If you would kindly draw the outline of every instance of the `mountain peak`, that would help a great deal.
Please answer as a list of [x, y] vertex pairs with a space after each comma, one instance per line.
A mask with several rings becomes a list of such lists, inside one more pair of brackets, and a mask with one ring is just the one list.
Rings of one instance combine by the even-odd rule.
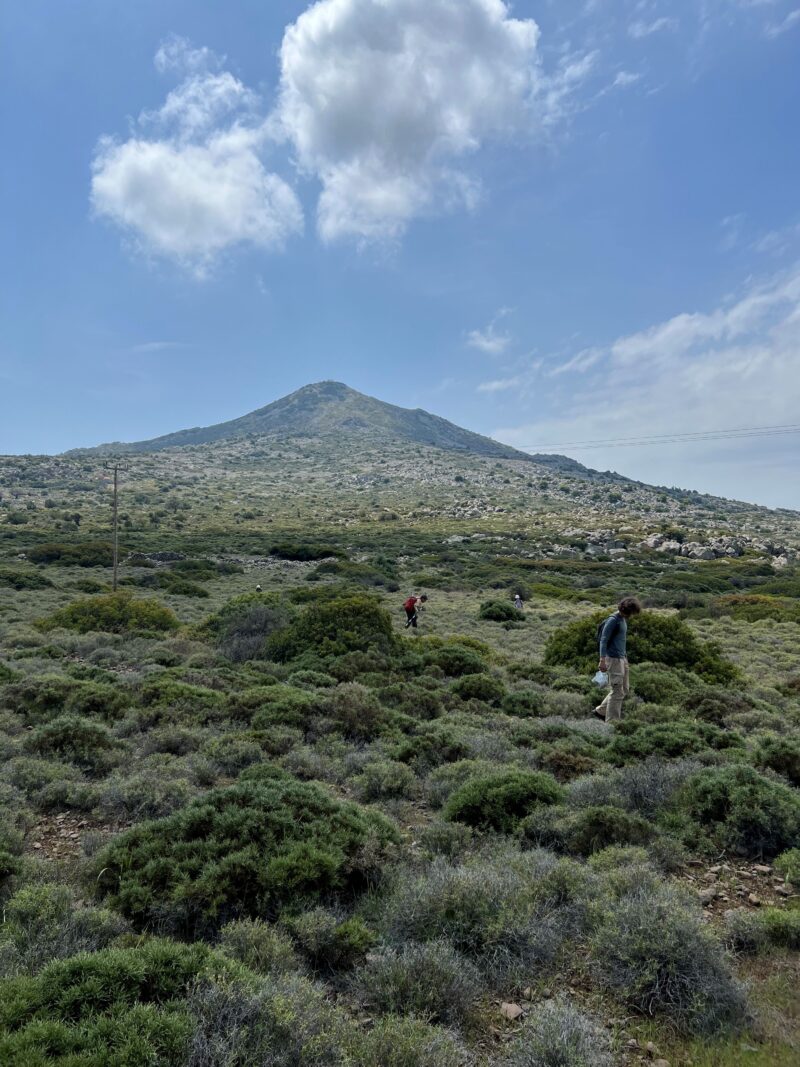
[[462, 428], [422, 409], [408, 409], [393, 405], [361, 393], [338, 381], [327, 380], [309, 384], [239, 418], [207, 427], [197, 427], [134, 443], [102, 445], [95, 451], [129, 453], [153, 452], [182, 446], [203, 445], [255, 435], [275, 438], [296, 437], [317, 438], [331, 436], [353, 438], [377, 446], [390, 441], [437, 447], [445, 450], [514, 459], [531, 459], [528, 455], [481, 435]]

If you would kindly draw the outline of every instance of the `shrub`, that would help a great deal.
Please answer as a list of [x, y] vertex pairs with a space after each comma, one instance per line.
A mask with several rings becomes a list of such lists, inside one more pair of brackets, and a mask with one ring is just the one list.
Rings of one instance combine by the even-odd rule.
[[431, 823], [422, 830], [419, 837], [420, 846], [431, 856], [441, 856], [453, 859], [467, 852], [473, 839], [473, 832], [470, 827], [457, 823], [450, 823], [439, 820]]
[[0, 1010], [0, 1062], [24, 1064], [50, 1063], [53, 1050], [63, 1051], [62, 1063], [151, 1063], [164, 1066], [184, 1062], [192, 1027], [187, 1012], [179, 1003], [204, 970], [222, 967], [203, 945], [188, 946], [152, 939], [133, 949], [106, 949], [49, 964], [37, 977], [17, 977], [6, 984]]
[[546, 713], [546, 707], [544, 695], [540, 691], [532, 690], [519, 690], [506, 694], [502, 702], [502, 709], [505, 714], [519, 718], [536, 717]]
[[[628, 634], [628, 652], [633, 662], [646, 662], [687, 669], [710, 682], [729, 684], [738, 678], [738, 670], [723, 657], [715, 646], [701, 643], [687, 624], [676, 617], [646, 612], [630, 620]], [[589, 672], [597, 660], [597, 628], [606, 616], [598, 614], [571, 623], [555, 632], [545, 644], [545, 664], [567, 666]]]
[[703, 769], [686, 782], [677, 799], [678, 806], [703, 827], [707, 828], [718, 845], [746, 855], [772, 857], [795, 844], [800, 834], [800, 795], [787, 785], [767, 778], [747, 765]]
[[62, 628], [83, 633], [98, 631], [121, 633], [136, 631], [153, 631], [160, 632], [177, 629], [180, 623], [171, 611], [154, 599], [135, 599], [125, 590], [105, 596], [98, 596], [76, 601], [43, 620], [38, 625], [44, 630]]
[[692, 678], [687, 672], [679, 671], [661, 664], [645, 663], [633, 665], [632, 682], [636, 695], [649, 704], [677, 705], [686, 697], [688, 690], [697, 688], [697, 680]]
[[663, 1014], [679, 1029], [690, 1034], [711, 1035], [723, 1030], [741, 1027], [746, 1019], [746, 1006], [743, 991], [729, 971], [720, 945], [703, 923], [701, 914], [684, 903], [670, 886], [639, 886], [610, 905], [590, 942], [591, 955], [599, 980], [626, 1002], [646, 1015]]
[[485, 620], [501, 622], [510, 621], [517, 621], [522, 617], [522, 613], [511, 602], [495, 600], [490, 600], [481, 604], [479, 612], [479, 618]]
[[391, 617], [374, 599], [364, 594], [354, 594], [315, 604], [307, 608], [285, 628], [273, 634], [267, 641], [268, 656], [283, 663], [309, 652], [325, 655], [341, 656], [349, 652], [373, 649], [388, 651], [395, 645]]
[[67, 694], [64, 707], [66, 711], [85, 716], [102, 718], [110, 721], [121, 717], [126, 709], [132, 702], [131, 696], [125, 689], [106, 683], [86, 681], [80, 683]]
[[681, 710], [699, 719], [721, 727], [730, 716], [751, 710], [752, 706], [748, 700], [740, 694], [726, 689], [709, 687], [702, 690], [689, 693], [684, 699], [681, 705]]
[[554, 804], [561, 798], [562, 789], [550, 775], [539, 772], [508, 770], [473, 779], [467, 782], [451, 795], [444, 809], [444, 816], [447, 820], [462, 822], [479, 829], [509, 833], [515, 830], [523, 818], [539, 805]]
[[691, 755], [710, 749], [743, 748], [744, 744], [740, 736], [735, 732], [723, 730], [708, 723], [693, 723], [684, 720], [652, 724], [643, 723], [634, 719], [629, 719], [616, 729], [611, 743], [605, 753], [610, 760], [626, 763], [651, 757], [672, 758]]
[[293, 619], [294, 609], [274, 594], [260, 594], [254, 593], [237, 597], [228, 602], [218, 614], [207, 620], [204, 629], [211, 634], [220, 650], [227, 658], [238, 664], [256, 658], [266, 658], [266, 640], [286, 626]]
[[288, 917], [284, 921], [298, 948], [314, 971], [327, 973], [349, 970], [363, 962], [369, 950], [375, 945], [376, 936], [359, 917], [344, 919], [329, 909], [318, 906], [295, 917]]
[[534, 851], [523, 854], [509, 848], [496, 850], [490, 855], [473, 856], [461, 862], [451, 862], [439, 857], [423, 872], [404, 871], [397, 876], [383, 915], [386, 930], [393, 944], [448, 940], [457, 951], [472, 960], [491, 978], [501, 982], [529, 976], [553, 958], [567, 935], [568, 929], [552, 906], [538, 897], [537, 886], [557, 862], [550, 854]]
[[424, 658], [426, 663], [438, 666], [448, 677], [460, 677], [464, 675], [472, 675], [484, 672], [488, 669], [484, 659], [476, 651], [461, 644], [447, 643], [426, 652]]
[[380, 734], [388, 718], [387, 714], [372, 691], [358, 682], [342, 683], [330, 693], [327, 711], [332, 720], [341, 728], [346, 737], [362, 741], [370, 741]]
[[62, 713], [65, 709], [68, 698], [82, 684], [74, 679], [61, 675], [42, 675], [9, 683], [3, 689], [3, 704], [10, 709], [20, 712], [31, 722], [44, 721], [53, 715]]
[[100, 541], [90, 541], [74, 544], [60, 542], [47, 543], [30, 548], [26, 553], [28, 561], [34, 563], [55, 564], [63, 566], [102, 567], [111, 567], [113, 563], [113, 547], [110, 542]]
[[712, 599], [707, 607], [711, 617], [726, 616], [750, 622], [765, 620], [800, 623], [800, 604], [791, 599], [783, 599], [774, 596], [757, 594], [732, 594]]
[[770, 907], [756, 912], [745, 909], [736, 909], [726, 913], [726, 939], [731, 948], [737, 951], [756, 953], [770, 947], [792, 950], [800, 949], [800, 910]]
[[500, 680], [488, 674], [481, 673], [463, 675], [454, 682], [451, 690], [463, 700], [473, 699], [497, 706], [505, 694], [505, 687]]
[[295, 542], [285, 541], [274, 544], [270, 550], [270, 555], [286, 560], [305, 562], [317, 561], [333, 557], [339, 558], [344, 555], [340, 549], [330, 544], [314, 544], [306, 542]]
[[228, 788], [214, 790], [167, 818], [145, 824], [126, 832], [102, 852], [97, 863], [97, 891], [139, 926], [163, 919], [184, 933], [215, 927], [238, 916], [272, 917], [288, 904], [298, 907], [327, 895], [357, 891], [377, 875], [385, 856], [385, 847], [398, 841], [394, 827], [382, 816], [335, 800], [320, 787], [281, 777], [268, 778], [271, 768], [257, 767], [259, 774]]
[[251, 1067], [256, 1064], [271, 1067], [325, 1067], [348, 1063], [344, 1050], [346, 1041], [353, 1040], [345, 1016], [327, 1003], [322, 989], [300, 975], [282, 975], [263, 979], [257, 984], [244, 980], [217, 978], [197, 983], [191, 992], [186, 1005], [193, 1021], [193, 1031], [185, 1067]]
[[800, 739], [796, 737], [786, 737], [773, 734], [762, 738], [757, 745], [754, 755], [754, 763], [759, 767], [768, 768], [783, 776], [795, 787], [800, 787]]
[[30, 757], [18, 757], [8, 761], [2, 769], [2, 779], [21, 791], [37, 810], [44, 811], [70, 809], [89, 810], [95, 804], [95, 790], [86, 782], [78, 769], [47, 760]]
[[526, 1020], [520, 1033], [508, 1046], [500, 1061], [502, 1067], [612, 1067], [613, 1062], [608, 1035], [598, 1022], [582, 1013], [565, 999], [546, 1000], [534, 1008]]
[[649, 842], [653, 835], [653, 828], [647, 820], [610, 806], [595, 806], [585, 808], [577, 812], [566, 812], [562, 809], [545, 809], [530, 816], [522, 824], [523, 831], [528, 838], [538, 844], [579, 855], [588, 856], [614, 845], [640, 845]]
[[259, 709], [252, 716], [251, 726], [256, 730], [267, 730], [276, 725], [286, 725], [299, 727], [305, 729], [312, 715], [320, 712], [320, 700], [319, 695], [287, 685], [279, 684], [274, 686], [259, 687], [232, 696], [232, 710], [237, 718], [248, 716], [251, 707]]
[[785, 880], [789, 883], [796, 886], [800, 886], [800, 848], [791, 848], [780, 855], [775, 859], [774, 864], [775, 869], [784, 876]]
[[123, 771], [113, 774], [100, 786], [97, 801], [97, 807], [104, 817], [125, 822], [133, 822], [170, 815], [185, 805], [196, 793], [184, 770], [173, 757], [161, 755], [150, 758], [144, 767], [130, 774]]
[[53, 756], [67, 760], [92, 774], [106, 771], [113, 761], [113, 753], [118, 746], [108, 728], [91, 720], [73, 715], [63, 715], [35, 729], [25, 740], [25, 750], [43, 756]]
[[2, 568], [0, 572], [0, 587], [5, 587], [17, 590], [38, 590], [46, 588], [52, 588], [53, 583], [43, 575]]
[[409, 944], [397, 950], [388, 950], [370, 960], [354, 979], [354, 989], [367, 1008], [382, 1014], [411, 1015], [433, 1022], [457, 1025], [468, 1021], [474, 1014], [482, 988], [481, 978], [475, 966], [462, 957], [445, 941]]
[[358, 1038], [355, 1046], [356, 1062], [384, 1067], [462, 1067], [470, 1062], [466, 1051], [449, 1031], [413, 1018], [399, 1018], [390, 1016], [378, 1021], [372, 1029]]
[[105, 947], [129, 928], [123, 919], [109, 911], [88, 907], [77, 907], [69, 887], [48, 883], [23, 887], [5, 903], [3, 924], [0, 928], [0, 967], [7, 976], [19, 974], [34, 974], [54, 960], [67, 958], [82, 952], [93, 952]]
[[273, 976], [298, 972], [301, 964], [289, 935], [277, 927], [258, 919], [240, 919], [227, 924], [220, 931], [219, 948], [226, 955], [240, 962], [255, 973]]
[[361, 773], [353, 782], [360, 799], [367, 801], [413, 796], [417, 790], [417, 779], [407, 764], [391, 760], [376, 760], [365, 765]]
[[655, 757], [621, 768], [607, 775], [596, 775], [573, 782], [569, 788], [569, 804], [576, 807], [613, 804], [652, 819], [667, 808], [686, 781], [699, 770], [700, 764], [691, 760], [665, 760]]

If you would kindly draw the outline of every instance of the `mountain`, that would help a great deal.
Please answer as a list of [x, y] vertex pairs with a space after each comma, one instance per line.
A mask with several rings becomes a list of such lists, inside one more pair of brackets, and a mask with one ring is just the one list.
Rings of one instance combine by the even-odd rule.
[[341, 382], [327, 381], [308, 385], [274, 402], [236, 419], [206, 427], [187, 429], [149, 440], [131, 443], [113, 443], [78, 451], [109, 454], [154, 452], [184, 446], [203, 445], [255, 435], [278, 438], [336, 436], [346, 438], [368, 439], [377, 444], [383, 439], [436, 447], [448, 451], [474, 454], [505, 459], [533, 460], [576, 473], [588, 473], [587, 469], [565, 456], [533, 456], [463, 428], [421, 409], [405, 409], [357, 392]]

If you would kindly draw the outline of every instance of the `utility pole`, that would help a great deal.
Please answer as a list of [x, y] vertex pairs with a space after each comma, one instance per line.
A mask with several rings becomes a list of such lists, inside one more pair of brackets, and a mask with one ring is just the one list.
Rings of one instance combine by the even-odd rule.
[[118, 490], [119, 472], [128, 470], [129, 468], [117, 462], [112, 463], [114, 464], [106, 463], [104, 468], [113, 470], [113, 570], [112, 591], [116, 593], [118, 586]]

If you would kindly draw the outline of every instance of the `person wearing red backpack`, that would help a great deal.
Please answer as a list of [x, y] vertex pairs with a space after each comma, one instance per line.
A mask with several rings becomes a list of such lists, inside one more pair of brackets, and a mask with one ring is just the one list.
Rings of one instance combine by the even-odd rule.
[[417, 628], [418, 623], [417, 606], [418, 603], [423, 604], [427, 602], [427, 595], [409, 597], [405, 602], [403, 606], [407, 616], [406, 629], [410, 627]]

